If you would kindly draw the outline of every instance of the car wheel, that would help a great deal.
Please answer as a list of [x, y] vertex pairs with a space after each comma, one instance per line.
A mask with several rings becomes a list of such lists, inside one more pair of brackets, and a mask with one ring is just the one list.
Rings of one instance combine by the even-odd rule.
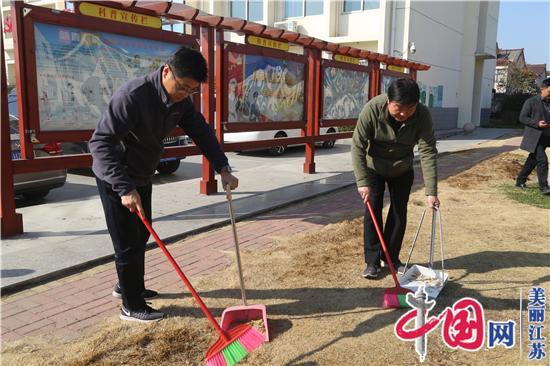
[[[284, 154], [287, 148], [288, 147], [283, 145], [281, 146], [275, 146], [270, 148], [269, 151], [270, 154], [275, 156], [279, 156]], [[287, 133], [281, 131], [276, 133], [275, 138], [283, 138], [287, 137]]]
[[49, 191], [49, 189], [43, 189], [45, 190], [41, 190], [23, 193], [22, 195], [25, 200], [30, 200], [28, 201], [34, 200], [38, 200], [43, 198], [48, 195]]
[[162, 162], [157, 165], [157, 171], [161, 174], [171, 174], [178, 170], [178, 169], [180, 165], [180, 160], [175, 160], [173, 161]]
[[[322, 146], [324, 147], [322, 148], [330, 149], [334, 147], [335, 145], [336, 140], [327, 140], [329, 141], [324, 141]], [[329, 128], [331, 129], [327, 130], [327, 134], [329, 133], [333, 133], [337, 132], [332, 128]]]

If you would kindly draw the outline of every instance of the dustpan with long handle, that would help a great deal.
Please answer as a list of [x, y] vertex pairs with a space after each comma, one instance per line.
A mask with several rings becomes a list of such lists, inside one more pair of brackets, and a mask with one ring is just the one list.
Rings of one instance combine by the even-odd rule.
[[242, 268], [239, 244], [232, 202], [232, 195], [230, 186], [226, 185], [226, 197], [228, 202], [229, 212], [235, 248], [238, 272], [243, 305], [230, 307], [224, 310], [222, 314], [221, 325], [222, 329], [230, 329], [237, 323], [244, 323], [256, 320], [262, 320], [264, 329], [265, 341], [269, 341], [269, 334], [267, 320], [266, 306], [262, 304], [257, 304], [249, 305], [247, 301], [245, 285]]
[[[429, 268], [433, 270], [434, 253], [435, 241], [436, 225], [436, 221], [439, 221], [439, 229], [441, 257], [441, 269], [443, 274], [445, 273], [444, 260], [444, 247], [443, 236], [442, 221], [441, 210], [438, 208], [432, 210], [432, 216], [431, 235], [430, 240], [429, 263]], [[405, 265], [404, 272], [405, 273], [408, 267], [415, 245], [427, 211], [430, 208], [426, 208], [423, 212], [412, 242]]]
[[[448, 279], [448, 275], [445, 271], [444, 258], [444, 248], [441, 210], [438, 208], [432, 209], [432, 217], [431, 234], [429, 246], [429, 260], [428, 267], [420, 265], [415, 265], [408, 269], [412, 254], [428, 208], [426, 208], [423, 213], [421, 218], [410, 248], [405, 266], [404, 272], [400, 279], [402, 286], [410, 289], [416, 291], [420, 286], [424, 286], [426, 292], [430, 298], [436, 298], [442, 290]], [[439, 220], [439, 233], [441, 249], [441, 270], [434, 270], [434, 260], [436, 228], [436, 221]], [[439, 282], [431, 283], [416, 279], [421, 276], [432, 277], [440, 281]]]

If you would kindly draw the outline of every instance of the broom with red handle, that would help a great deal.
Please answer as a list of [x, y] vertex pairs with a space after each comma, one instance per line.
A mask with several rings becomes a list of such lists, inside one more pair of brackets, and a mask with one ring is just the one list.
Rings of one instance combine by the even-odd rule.
[[382, 232], [379, 226], [375, 215], [369, 200], [367, 200], [367, 207], [373, 222], [380, 241], [381, 246], [386, 257], [386, 261], [388, 265], [395, 284], [395, 287], [387, 289], [384, 293], [383, 298], [383, 308], [395, 308], [410, 307], [406, 301], [406, 294], [413, 291], [404, 288], [400, 285], [392, 262], [384, 240]]
[[158, 245], [170, 262], [208, 319], [214, 327], [219, 336], [217, 340], [209, 349], [206, 354], [205, 358], [207, 366], [229, 366], [234, 365], [263, 343], [264, 337], [261, 333], [248, 324], [241, 324], [225, 332], [222, 329], [191, 284], [152, 227], [146, 218], [136, 209], [137, 215], [153, 237]]

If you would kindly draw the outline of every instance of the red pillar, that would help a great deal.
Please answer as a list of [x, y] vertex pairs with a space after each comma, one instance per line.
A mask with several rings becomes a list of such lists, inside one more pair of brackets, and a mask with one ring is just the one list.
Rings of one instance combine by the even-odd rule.
[[380, 94], [380, 63], [376, 61], [372, 61], [371, 84], [371, 98]]
[[[0, 164], [1, 174], [0, 212], [1, 228], [1, 237], [3, 238], [23, 233], [23, 228], [22, 215], [15, 212], [15, 204], [13, 180], [13, 167], [11, 159], [11, 147], [9, 121], [8, 108], [6, 68], [5, 67], [4, 48], [3, 37], [0, 36], [1, 42], [0, 48], [1, 58], [0, 62], [1, 72], [0, 82], [1, 86], [1, 115], [0, 133], [1, 139]], [[3, 34], [3, 29], [0, 24], [0, 35]]]
[[[308, 49], [307, 54], [308, 66], [306, 96], [306, 121], [305, 136], [315, 136], [319, 134], [319, 126], [320, 96], [321, 80], [320, 76], [321, 68], [321, 52], [315, 49]], [[314, 141], [305, 144], [305, 161], [303, 167], [303, 172], [306, 173], [311, 174], [315, 173], [315, 161], [314, 163], [315, 145]]]
[[[208, 77], [207, 82], [202, 84], [201, 90], [202, 98], [202, 112], [211, 128], [214, 126], [215, 112], [214, 100], [215, 74], [214, 32], [214, 28], [210, 27], [201, 27], [201, 46], [203, 55], [207, 61], [208, 69]], [[203, 194], [209, 195], [217, 192], [217, 182], [214, 176], [215, 173], [212, 164], [203, 155], [202, 160], [202, 179], [200, 183], [200, 193]], [[223, 141], [218, 137], [219, 142]]]

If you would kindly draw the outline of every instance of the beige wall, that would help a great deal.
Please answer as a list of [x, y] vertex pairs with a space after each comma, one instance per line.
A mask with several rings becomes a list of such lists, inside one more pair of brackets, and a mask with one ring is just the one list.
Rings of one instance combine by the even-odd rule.
[[[6, 64], [8, 88], [14, 87], [16, 82], [15, 79], [15, 67], [13, 38], [11, 33], [4, 33], [3, 31]], [[61, 0], [39, 0], [37, 1], [28, 0], [24, 1], [33, 5], [62, 10], [65, 6], [65, 2]], [[2, 5], [0, 9], [1, 17], [3, 22], [7, 15], [11, 13], [11, 8], [10, 1], [6, 0], [2, 0]]]

